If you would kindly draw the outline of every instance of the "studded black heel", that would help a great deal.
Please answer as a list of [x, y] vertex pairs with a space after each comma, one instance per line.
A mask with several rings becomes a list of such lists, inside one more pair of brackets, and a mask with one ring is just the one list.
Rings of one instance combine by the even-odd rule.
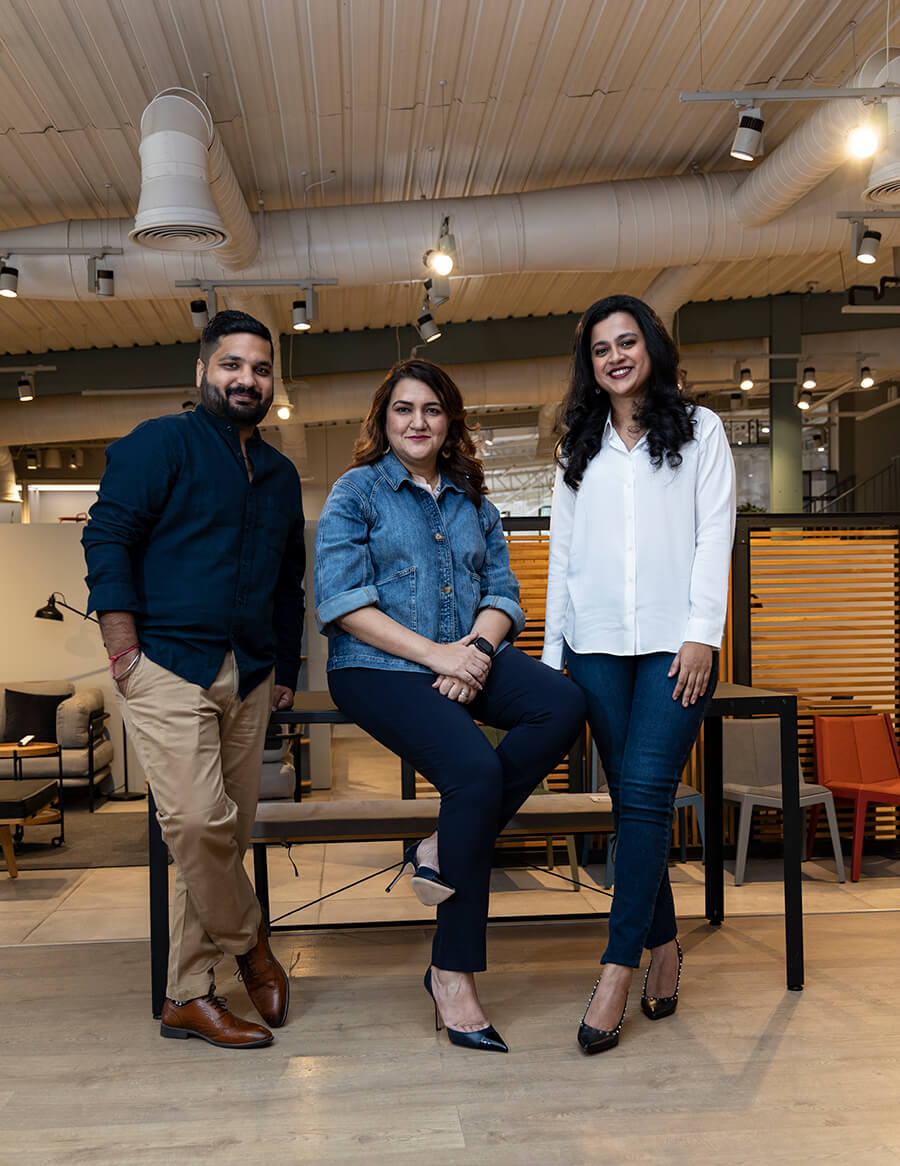
[[580, 1046], [586, 1055], [594, 1055], [612, 1049], [619, 1043], [619, 1038], [627, 1007], [627, 999], [618, 1023], [614, 1029], [609, 1030], [597, 1029], [585, 1023], [585, 1018], [600, 982], [598, 978], [594, 986], [577, 1033], [577, 1039]]
[[680, 944], [676, 938], [676, 944], [678, 956], [678, 969], [674, 994], [670, 996], [659, 997], [647, 996], [647, 985], [652, 964], [652, 959], [645, 976], [640, 1004], [643, 1012], [650, 1020], [658, 1020], [672, 1015], [676, 1011], [683, 960], [683, 954]]

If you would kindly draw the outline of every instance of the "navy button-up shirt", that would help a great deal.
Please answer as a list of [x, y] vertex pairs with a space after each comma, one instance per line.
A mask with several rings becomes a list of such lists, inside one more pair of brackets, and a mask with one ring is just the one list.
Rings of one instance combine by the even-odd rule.
[[299, 666], [304, 605], [303, 584], [305, 557], [300, 481], [292, 463], [255, 433], [245, 444], [254, 469], [251, 481], [244, 463], [239, 434], [234, 426], [201, 408], [148, 421], [108, 448], [106, 470], [82, 537], [90, 596], [88, 611], [132, 611], [142, 649], [157, 664], [202, 687], [210, 687], [228, 650], [235, 651], [242, 699], [275, 667], [275, 683], [295, 688]]

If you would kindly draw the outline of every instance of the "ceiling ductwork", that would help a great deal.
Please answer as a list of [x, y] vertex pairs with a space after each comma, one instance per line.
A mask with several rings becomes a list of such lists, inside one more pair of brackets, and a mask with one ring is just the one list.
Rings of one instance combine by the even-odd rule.
[[[875, 157], [867, 186], [861, 196], [881, 209], [891, 209], [900, 206], [900, 98], [887, 99], [887, 135], [884, 147]], [[879, 79], [875, 84], [880, 84], [887, 80], [896, 83], [900, 80], [900, 50], [890, 50], [895, 54], [886, 68], [882, 68], [878, 75]], [[883, 60], [884, 52], [877, 55]]]
[[[737, 219], [732, 202], [744, 176], [733, 172], [595, 184], [510, 195], [443, 200], [436, 204], [420, 201], [317, 208], [307, 212], [289, 211], [267, 213], [267, 256], [242, 272], [250, 280], [283, 279], [288, 271], [306, 279], [311, 272], [347, 287], [406, 282], [422, 277], [421, 255], [433, 240], [435, 211], [452, 218], [462, 272], [465, 276], [516, 274], [527, 272], [610, 272], [838, 251], [846, 245], [846, 225], [834, 215], [859, 199], [858, 182], [836, 175], [775, 221], [760, 228], [748, 228]], [[124, 248], [115, 263], [117, 299], [190, 298], [191, 290], [175, 288], [175, 280], [222, 278], [216, 252], [156, 251], [130, 242], [131, 221], [71, 221], [0, 232], [0, 252], [14, 261], [17, 247], [93, 248], [105, 244]], [[19, 265], [19, 294], [22, 298], [93, 299], [83, 268], [68, 255], [26, 256]], [[884, 222], [885, 244], [900, 242], [900, 224]]]
[[[847, 162], [846, 138], [849, 132], [867, 116], [867, 107], [856, 99], [826, 100], [768, 156], [750, 172], [734, 196], [734, 213], [745, 227], [760, 227], [784, 213], [831, 174]], [[874, 88], [898, 79], [897, 57], [900, 50], [890, 49], [891, 64], [886, 66], [886, 50], [875, 52], [861, 68], [844, 82], [846, 88]], [[900, 99], [893, 98], [886, 101], [890, 117], [900, 105]], [[894, 169], [900, 181], [900, 161]], [[850, 205], [855, 205], [860, 195], [855, 194]], [[876, 158], [873, 174], [880, 164]], [[900, 158], [900, 150], [892, 156]]]
[[163, 252], [195, 252], [215, 249], [217, 262], [228, 268], [244, 268], [254, 261], [258, 248], [258, 238], [240, 188], [214, 126], [211, 113], [199, 97], [188, 90], [174, 88], [163, 91], [155, 97], [142, 113], [140, 151], [142, 179], [140, 202], [129, 238], [140, 246]]

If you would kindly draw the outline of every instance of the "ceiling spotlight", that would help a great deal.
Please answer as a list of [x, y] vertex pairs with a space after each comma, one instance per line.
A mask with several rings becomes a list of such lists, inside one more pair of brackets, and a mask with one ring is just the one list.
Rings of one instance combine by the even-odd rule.
[[456, 244], [454, 236], [449, 231], [449, 216], [444, 216], [442, 220], [436, 248], [427, 250], [422, 258], [424, 263], [436, 276], [447, 277], [451, 273], [457, 260]]
[[812, 402], [812, 393], [805, 389], [799, 394], [797, 405], [798, 408], [805, 411], [809, 409]]
[[0, 295], [10, 298], [15, 298], [18, 294], [18, 269], [4, 264], [0, 268]]
[[292, 326], [295, 331], [307, 331], [311, 329], [311, 325], [307, 310], [307, 300], [294, 300], [292, 308]]
[[764, 125], [760, 107], [754, 107], [740, 112], [738, 127], [734, 137], [730, 152], [731, 156], [739, 160], [750, 161], [762, 153], [762, 133]]
[[418, 317], [416, 323], [416, 328], [422, 341], [426, 343], [430, 343], [440, 338], [442, 333], [439, 327], [435, 322], [427, 300], [426, 300]]
[[453, 258], [448, 254], [436, 249], [428, 249], [423, 256], [423, 261], [426, 266], [438, 276], [445, 277], [449, 275], [453, 268]]
[[882, 237], [882, 233], [878, 231], [870, 229], [866, 229], [863, 233], [857, 250], [856, 257], [857, 261], [866, 264], [874, 264], [877, 258], [879, 247]]
[[201, 330], [205, 328], [209, 321], [209, 314], [207, 301], [203, 299], [190, 300], [190, 305], [191, 321], [194, 328]]
[[84, 460], [83, 449], [77, 448], [69, 451], [68, 459], [67, 463], [69, 468], [74, 470], [82, 467]]
[[754, 383], [752, 377], [750, 368], [742, 368], [740, 371], [740, 386], [741, 390], [748, 391], [754, 387]]
[[859, 385], [860, 389], [869, 389], [875, 386], [875, 380], [868, 366], [861, 366], [859, 377]]
[[760, 432], [763, 434], [770, 434], [770, 425], [762, 425], [760, 428]]
[[31, 402], [34, 398], [34, 387], [33, 378], [26, 374], [19, 377], [17, 383], [18, 395], [20, 402]]
[[427, 297], [432, 307], [434, 308], [438, 307], [449, 300], [450, 296], [450, 283], [449, 278], [436, 275], [432, 275], [424, 281], [424, 285]]
[[37, 451], [33, 449], [26, 449], [24, 453], [26, 468], [29, 470], [35, 470], [39, 468], [39, 459]]
[[290, 419], [292, 415], [293, 409], [292, 405], [288, 401], [279, 405], [276, 410], [276, 416], [281, 420], [286, 421]]
[[870, 123], [864, 123], [853, 128], [849, 133], [847, 139], [847, 145], [848, 153], [853, 157], [861, 159], [872, 157], [879, 149], [879, 136], [875, 127]]
[[806, 366], [803, 371], [802, 388], [806, 390], [810, 390], [817, 387], [815, 368], [811, 366]]
[[96, 283], [95, 290], [97, 295], [107, 297], [112, 297], [115, 295], [114, 284], [114, 272], [110, 269], [97, 269], [96, 274]]

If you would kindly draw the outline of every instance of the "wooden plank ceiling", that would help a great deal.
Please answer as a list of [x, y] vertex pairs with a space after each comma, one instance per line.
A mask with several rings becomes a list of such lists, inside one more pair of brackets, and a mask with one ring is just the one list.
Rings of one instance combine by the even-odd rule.
[[[885, 5], [879, 0], [597, 0], [107, 0], [8, 0], [0, 29], [0, 229], [71, 218], [133, 216], [140, 192], [139, 125], [142, 111], [157, 90], [186, 86], [207, 99], [249, 205], [267, 210], [513, 192], [607, 180], [719, 170], [736, 166], [728, 154], [736, 113], [729, 105], [679, 105], [682, 89], [838, 85], [885, 39]], [[0, 311], [0, 352], [195, 340], [184, 303], [80, 303], [18, 300]], [[440, 319], [463, 320], [577, 311], [608, 289], [642, 292], [656, 271], [622, 272], [615, 276], [537, 275], [458, 280]], [[695, 299], [843, 288], [847, 280], [838, 256], [719, 264]], [[322, 293], [320, 327], [336, 331], [408, 323], [416, 307], [417, 287], [332, 289]], [[768, 105], [766, 141], [769, 151], [815, 107]], [[287, 331], [289, 301], [278, 307]]]

